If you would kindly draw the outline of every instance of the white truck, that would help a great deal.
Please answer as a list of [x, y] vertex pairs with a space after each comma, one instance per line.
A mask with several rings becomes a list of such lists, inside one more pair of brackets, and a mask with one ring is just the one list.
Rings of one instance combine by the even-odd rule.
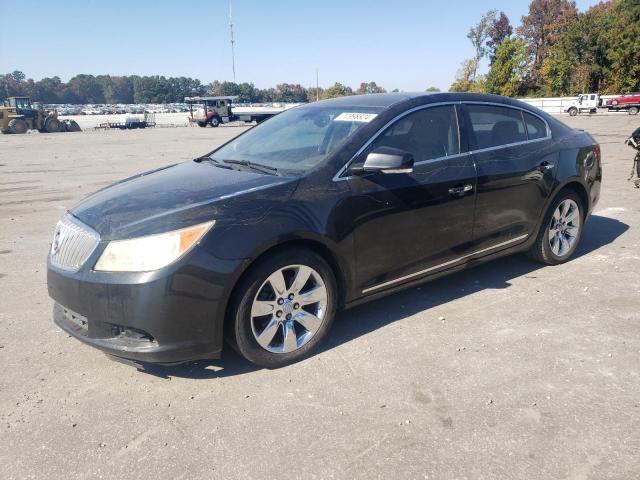
[[590, 113], [596, 113], [598, 108], [601, 107], [601, 100], [599, 95], [594, 93], [587, 93], [583, 94], [580, 94], [577, 100], [575, 100], [567, 107], [563, 110], [571, 116], [575, 116], [579, 113], [587, 112]]

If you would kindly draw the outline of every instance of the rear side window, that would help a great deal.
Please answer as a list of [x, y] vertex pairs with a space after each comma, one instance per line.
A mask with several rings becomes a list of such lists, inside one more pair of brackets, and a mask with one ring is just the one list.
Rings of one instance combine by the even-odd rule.
[[490, 105], [477, 105], [471, 104], [467, 106], [469, 114], [474, 138], [471, 138], [472, 149], [481, 149], [495, 147], [524, 141], [528, 140], [524, 124], [520, 110]]
[[372, 143], [371, 149], [383, 146], [393, 147], [412, 153], [416, 162], [454, 155], [460, 153], [457, 118], [454, 106], [441, 106], [423, 109], [403, 117], [392, 125]]
[[523, 114], [526, 125], [528, 137], [529, 140], [544, 138], [547, 136], [546, 124], [539, 118], [529, 113], [523, 112]]

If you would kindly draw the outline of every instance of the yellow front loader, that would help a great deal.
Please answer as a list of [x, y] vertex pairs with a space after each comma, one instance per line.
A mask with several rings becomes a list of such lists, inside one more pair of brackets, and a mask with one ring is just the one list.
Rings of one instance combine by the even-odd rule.
[[79, 125], [74, 120], [66, 120], [62, 121], [58, 119], [58, 115], [56, 111], [49, 112], [39, 108], [34, 108], [31, 103], [30, 97], [8, 97], [0, 108], [0, 129], [1, 133], [23, 134], [30, 130], [37, 130], [43, 133], [52, 133], [70, 131], [81, 131]]

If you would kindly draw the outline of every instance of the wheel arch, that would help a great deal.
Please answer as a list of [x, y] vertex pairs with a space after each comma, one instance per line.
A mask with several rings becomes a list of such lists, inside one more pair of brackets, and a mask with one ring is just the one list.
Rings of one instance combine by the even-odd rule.
[[268, 256], [282, 250], [298, 247], [313, 251], [321, 256], [328, 264], [334, 274], [338, 293], [338, 307], [344, 305], [346, 299], [349, 281], [348, 274], [342, 266], [339, 258], [335, 251], [318, 239], [303, 237], [298, 237], [285, 240], [264, 247], [248, 261], [243, 266], [235, 276], [226, 296], [226, 303], [224, 308], [223, 325], [223, 329], [226, 337], [226, 330], [230, 320], [233, 307], [237, 299], [239, 287], [247, 277], [262, 260]]
[[589, 195], [586, 186], [576, 178], [572, 178], [559, 185], [553, 195], [551, 195], [549, 204], [551, 204], [557, 196], [562, 190], [568, 189], [574, 191], [581, 199], [584, 210], [583, 221], [587, 218], [591, 208]]

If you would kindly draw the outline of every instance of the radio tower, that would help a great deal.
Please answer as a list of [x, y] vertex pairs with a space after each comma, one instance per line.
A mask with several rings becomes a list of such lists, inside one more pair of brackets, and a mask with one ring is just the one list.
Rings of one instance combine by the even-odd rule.
[[230, 38], [231, 46], [232, 60], [233, 82], [236, 83], [235, 61], [234, 40], [233, 26], [232, 17], [232, 0], [229, 0], [229, 16]]

